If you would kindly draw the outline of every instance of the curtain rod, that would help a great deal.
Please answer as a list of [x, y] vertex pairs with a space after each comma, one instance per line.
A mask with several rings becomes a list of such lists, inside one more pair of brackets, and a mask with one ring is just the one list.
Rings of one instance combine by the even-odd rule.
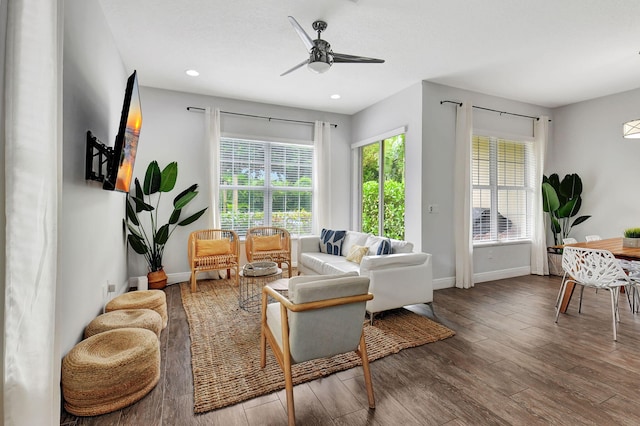
[[[265, 119], [269, 121], [279, 121], [296, 123], [314, 125], [314, 122], [298, 120], [279, 118], [248, 114], [232, 112], [224, 111], [220, 111], [221, 114], [241, 116], [255, 118]], [[204, 112], [206, 108], [196, 107], [187, 107], [186, 109], [189, 111], [200, 111]], [[331, 127], [337, 128], [337, 124], [330, 123]]]
[[[497, 110], [489, 108], [474, 105], [471, 107], [478, 109], [490, 111], [498, 113], [501, 115], [506, 114], [506, 115], [510, 115], [527, 118], [539, 121], [540, 118], [538, 117], [531, 116], [520, 114]], [[447, 100], [442, 100], [444, 101], [440, 101], [440, 104], [447, 103], [452, 103], [462, 107], [463, 103], [459, 102]], [[553, 120], [549, 119], [549, 123]]]

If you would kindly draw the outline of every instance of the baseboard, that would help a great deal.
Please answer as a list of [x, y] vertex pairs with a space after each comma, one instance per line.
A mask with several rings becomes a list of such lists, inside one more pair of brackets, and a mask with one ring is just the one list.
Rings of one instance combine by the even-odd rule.
[[437, 290], [455, 287], [455, 277], [448, 277], [446, 278], [433, 279], [433, 290]]
[[[477, 283], [510, 278], [526, 275], [530, 275], [531, 271], [529, 266], [478, 273], [474, 274], [474, 282]], [[129, 278], [128, 288], [124, 283], [122, 291], [117, 291], [117, 295], [123, 292], [129, 288], [148, 289], [147, 276], [141, 276]], [[455, 287], [455, 277], [446, 277], [433, 280], [433, 289], [437, 290]], [[167, 285], [175, 284], [189, 281], [190, 277], [190, 272], [177, 273], [167, 274]], [[206, 277], [211, 272], [203, 272], [198, 274], [198, 279], [207, 278], [213, 279], [213, 276]]]
[[[478, 283], [522, 276], [531, 274], [531, 270], [529, 266], [524, 266], [522, 267], [491, 271], [474, 274], [474, 283]], [[433, 279], [433, 289], [436, 290], [455, 287], [455, 277], [446, 277], [446, 278]]]
[[480, 273], [474, 274], [474, 282], [477, 283], [496, 280], [511, 278], [531, 274], [531, 270], [530, 266], [522, 266], [522, 267], [499, 270]]
[[[167, 274], [167, 285], [178, 284], [178, 283], [187, 282], [190, 280], [190, 272], [181, 272], [179, 273], [175, 273]], [[148, 289], [148, 283], [147, 276], [140, 276], [136, 277], [130, 277], [128, 283], [128, 287], [129, 289], [133, 288], [145, 290]], [[216, 279], [212, 274], [216, 273], [218, 271], [206, 271], [198, 273], [198, 279]]]
[[[180, 272], [182, 273], [177, 273], [167, 274], [167, 285], [170, 285], [189, 281], [190, 279], [190, 272]], [[198, 274], [199, 279], [202, 275], [203, 279], [205, 276], [205, 272]]]

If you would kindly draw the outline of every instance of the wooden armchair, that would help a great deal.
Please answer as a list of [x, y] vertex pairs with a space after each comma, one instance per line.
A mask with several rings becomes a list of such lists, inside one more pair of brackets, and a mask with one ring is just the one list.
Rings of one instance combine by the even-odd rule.
[[197, 291], [196, 282], [196, 274], [199, 272], [227, 269], [227, 278], [231, 278], [230, 270], [235, 269], [234, 281], [236, 286], [238, 285], [239, 273], [239, 242], [237, 234], [232, 230], [212, 229], [207, 230], [201, 230], [192, 232], [189, 237], [188, 244], [188, 255], [191, 272], [190, 282], [192, 292]]
[[[289, 300], [269, 286], [263, 287], [261, 329], [261, 368], [266, 367], [266, 347], [268, 343], [284, 373], [289, 426], [295, 425], [293, 390], [292, 364], [354, 351], [358, 354], [362, 361], [366, 389], [370, 408], [376, 408], [363, 327], [366, 303], [374, 297], [368, 292], [369, 278], [357, 276], [342, 276], [338, 278], [331, 276], [299, 276], [289, 280]], [[268, 304], [268, 297], [275, 299], [277, 303]]]
[[277, 227], [255, 227], [247, 230], [245, 244], [246, 256], [248, 262], [270, 260], [277, 263], [280, 268], [283, 262], [288, 265], [288, 276], [292, 277], [291, 252], [291, 242], [289, 232], [285, 229]]

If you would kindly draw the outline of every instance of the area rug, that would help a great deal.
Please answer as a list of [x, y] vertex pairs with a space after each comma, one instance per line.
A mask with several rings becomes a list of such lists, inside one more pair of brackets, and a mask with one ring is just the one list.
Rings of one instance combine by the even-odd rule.
[[[198, 284], [198, 292], [191, 293], [189, 283], [180, 283], [181, 295], [190, 329], [192, 367], [194, 383], [194, 413], [201, 413], [231, 405], [284, 388], [284, 375], [271, 351], [267, 348], [267, 364], [264, 369], [260, 369], [260, 314], [247, 312], [239, 308], [237, 287], [233, 287], [230, 280], [200, 280]], [[453, 336], [453, 331], [431, 320], [403, 309], [386, 313], [371, 326], [366, 321], [365, 334], [369, 359], [373, 361], [407, 348], [423, 345]], [[325, 359], [310, 361], [293, 366], [293, 383], [299, 384], [362, 364], [354, 352]]]

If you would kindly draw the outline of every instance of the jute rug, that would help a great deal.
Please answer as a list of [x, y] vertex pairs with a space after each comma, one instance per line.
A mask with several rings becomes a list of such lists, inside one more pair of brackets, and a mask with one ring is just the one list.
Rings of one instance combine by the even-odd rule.
[[[284, 375], [271, 351], [267, 348], [267, 364], [264, 369], [260, 369], [260, 314], [247, 312], [239, 308], [237, 287], [230, 286], [230, 280], [200, 280], [197, 293], [191, 293], [189, 283], [180, 284], [182, 299], [189, 325], [191, 342], [192, 367], [194, 382], [194, 413], [201, 413], [231, 405], [284, 388]], [[405, 349], [448, 338], [456, 334], [451, 330], [418, 314], [403, 309], [387, 313], [375, 320], [374, 326], [365, 325], [365, 336], [369, 358], [372, 361]], [[360, 365], [359, 358], [354, 352], [326, 359], [310, 361], [293, 366], [293, 383], [298, 384]]]

